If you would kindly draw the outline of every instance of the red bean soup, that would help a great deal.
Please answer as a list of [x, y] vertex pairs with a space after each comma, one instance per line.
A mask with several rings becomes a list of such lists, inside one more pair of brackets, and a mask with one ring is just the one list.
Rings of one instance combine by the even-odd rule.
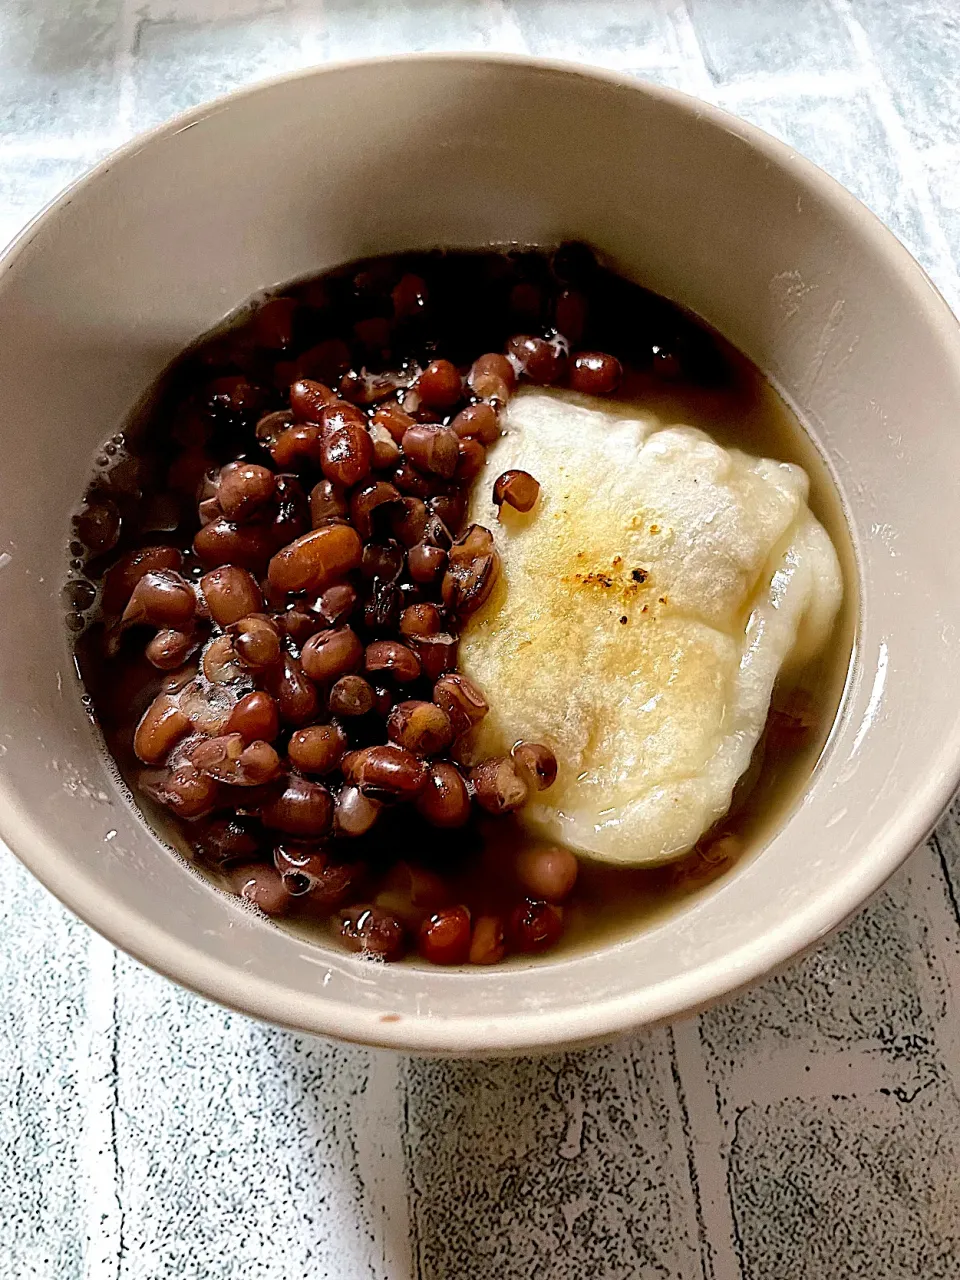
[[608, 866], [530, 837], [520, 819], [525, 803], [553, 783], [558, 763], [545, 744], [519, 741], [509, 756], [458, 764], [458, 738], [488, 712], [485, 694], [458, 671], [458, 631], [492, 591], [501, 567], [490, 530], [464, 522], [470, 488], [487, 485], [498, 503], [526, 512], [538, 501], [538, 477], [519, 470], [493, 476], [485, 459], [511, 397], [523, 381], [620, 399], [755, 454], [800, 463], [811, 478], [810, 508], [828, 530], [852, 582], [850, 543], [840, 504], [823, 462], [792, 412], [752, 364], [691, 315], [608, 270], [581, 244], [552, 251], [428, 252], [361, 261], [259, 299], [177, 359], [124, 428], [104, 445], [75, 525], [66, 598], [87, 705], [126, 784], [163, 840], [205, 875], [281, 925], [374, 959], [487, 965], [620, 936], [688, 898], [760, 848], [801, 793], [835, 719], [852, 648], [854, 612], [849, 589], [829, 651], [775, 691], [767, 727], [725, 819], [679, 860], [650, 870]]

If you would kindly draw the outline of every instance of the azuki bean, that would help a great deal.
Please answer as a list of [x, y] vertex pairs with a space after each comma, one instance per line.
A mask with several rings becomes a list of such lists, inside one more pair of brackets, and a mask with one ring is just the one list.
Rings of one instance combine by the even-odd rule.
[[299, 777], [290, 776], [283, 792], [264, 806], [261, 811], [261, 820], [266, 827], [283, 831], [291, 835], [308, 837], [324, 835], [330, 829], [333, 810], [333, 800], [326, 787]]
[[448, 567], [442, 583], [442, 596], [444, 604], [455, 613], [464, 616], [476, 611], [489, 597], [499, 574], [500, 560], [490, 531], [482, 526], [473, 524], [453, 544], [449, 553]]
[[398, 702], [389, 713], [386, 725], [388, 738], [417, 755], [425, 756], [437, 754], [450, 744], [453, 738], [453, 730], [448, 714], [433, 703], [416, 700]]
[[360, 565], [363, 545], [356, 531], [348, 525], [332, 524], [315, 529], [298, 538], [273, 556], [269, 562], [268, 577], [272, 585], [283, 591], [294, 592], [310, 590], [319, 591]]
[[355, 589], [346, 582], [329, 587], [321, 593], [314, 607], [321, 618], [331, 626], [341, 625], [355, 609], [358, 597]]
[[486, 451], [483, 446], [478, 440], [469, 437], [460, 440], [459, 449], [459, 455], [454, 477], [458, 483], [466, 483], [476, 478], [484, 468], [486, 463]]
[[363, 661], [364, 651], [362, 643], [351, 628], [344, 627], [336, 630], [323, 631], [312, 636], [303, 647], [300, 657], [302, 667], [309, 678], [322, 683], [331, 682], [346, 674], [357, 670]]
[[154, 546], [127, 553], [104, 575], [103, 608], [106, 615], [121, 613], [139, 581], [149, 572], [164, 570], [177, 571], [182, 567], [183, 553], [176, 548], [165, 546]]
[[370, 597], [364, 606], [363, 615], [365, 625], [371, 630], [376, 632], [392, 629], [397, 624], [402, 606], [402, 597], [399, 589], [395, 583], [375, 577], [372, 584]]
[[440, 632], [442, 627], [442, 616], [439, 609], [435, 604], [426, 602], [412, 604], [405, 609], [400, 619], [399, 628], [400, 632], [404, 637], [419, 636], [432, 636]]
[[192, 633], [173, 629], [161, 629], [148, 643], [145, 650], [146, 657], [151, 664], [161, 670], [170, 670], [179, 668], [185, 661], [191, 651], [196, 646], [196, 641]]
[[471, 938], [470, 913], [466, 906], [460, 905], [440, 909], [422, 923], [417, 944], [420, 955], [429, 962], [440, 965], [456, 965], [466, 963], [469, 955]]
[[202, 740], [190, 753], [190, 759], [196, 768], [223, 783], [244, 787], [259, 786], [271, 781], [280, 774], [280, 761], [275, 750], [269, 743], [259, 740], [247, 743], [239, 732]]
[[349, 674], [338, 679], [331, 689], [329, 696], [329, 706], [332, 714], [351, 717], [363, 716], [373, 709], [375, 701], [374, 691], [369, 682], [359, 675]]
[[492, 757], [483, 761], [471, 770], [470, 778], [477, 803], [488, 812], [497, 815], [514, 811], [525, 804], [529, 795], [529, 786], [512, 759], [508, 757]]
[[410, 548], [420, 541], [423, 535], [427, 520], [427, 506], [421, 498], [410, 496], [399, 497], [399, 501], [390, 508], [388, 515], [391, 530], [395, 536], [405, 547]]
[[407, 429], [414, 425], [416, 420], [397, 403], [381, 404], [374, 412], [371, 419], [371, 426], [385, 428], [396, 444], [400, 444]]
[[540, 385], [548, 385], [559, 381], [565, 373], [567, 363], [566, 358], [559, 344], [542, 338], [528, 335], [517, 335], [508, 341], [507, 346], [508, 353], [518, 362], [524, 374], [530, 381]]
[[213, 637], [204, 650], [201, 659], [203, 674], [210, 683], [217, 685], [233, 683], [244, 678], [246, 674], [237, 660], [232, 637], [226, 633]]
[[372, 828], [380, 814], [381, 806], [377, 801], [363, 794], [358, 788], [344, 784], [337, 798], [334, 813], [334, 829], [337, 834], [353, 837], [363, 835]]
[[470, 389], [482, 399], [501, 399], [506, 400], [516, 387], [517, 377], [514, 366], [505, 355], [498, 353], [489, 353], [479, 357], [474, 361], [467, 379]]
[[428, 771], [424, 762], [412, 753], [394, 744], [383, 744], [348, 753], [341, 761], [341, 769], [347, 782], [360, 788], [364, 793], [379, 798], [413, 798], [427, 783]]
[[279, 666], [268, 671], [266, 681], [269, 691], [276, 700], [281, 720], [286, 724], [301, 725], [310, 720], [318, 713], [319, 700], [315, 686], [306, 676], [299, 661], [290, 654], [284, 654]]
[[321, 454], [321, 464], [324, 476], [332, 482], [347, 488], [356, 484], [370, 472], [373, 459], [373, 443], [367, 428], [366, 420], [360, 412], [350, 405], [328, 407], [324, 412], [323, 435]]
[[476, 439], [485, 446], [497, 441], [501, 433], [498, 414], [492, 405], [480, 402], [466, 407], [451, 422], [451, 428], [461, 439], [468, 438]]
[[504, 927], [502, 919], [497, 916], [485, 915], [477, 918], [473, 925], [468, 960], [470, 964], [486, 965], [499, 963], [503, 959], [506, 949], [504, 935]]
[[294, 420], [294, 416], [291, 412], [284, 410], [268, 413], [259, 419], [255, 428], [255, 437], [264, 447], [271, 451], [280, 435], [291, 426]]
[[224, 565], [204, 575], [200, 581], [200, 587], [212, 618], [220, 627], [225, 628], [250, 614], [261, 613], [264, 609], [263, 595], [256, 580], [248, 570], [232, 565]]
[[440, 761], [432, 764], [426, 783], [416, 798], [415, 804], [419, 814], [434, 826], [441, 828], [456, 828], [464, 825], [470, 818], [470, 797], [465, 783], [458, 769], [452, 763]]
[[206, 816], [217, 806], [221, 788], [216, 780], [202, 773], [189, 761], [185, 760], [153, 782], [141, 782], [145, 791], [160, 803], [170, 808], [181, 818], [190, 820]]
[[262, 509], [274, 496], [276, 489], [276, 476], [266, 468], [249, 462], [234, 462], [224, 466], [220, 473], [216, 496], [224, 515], [230, 520], [241, 522], [248, 520]]
[[210, 569], [230, 564], [257, 571], [261, 571], [271, 555], [271, 535], [268, 527], [260, 523], [237, 525], [224, 517], [220, 517], [203, 526], [194, 537], [193, 550], [202, 564]]
[[403, 453], [418, 470], [437, 474], [446, 479], [452, 478], [457, 467], [459, 438], [452, 429], [436, 424], [419, 424], [409, 428], [402, 438]]
[[241, 698], [231, 712], [224, 728], [225, 734], [239, 734], [247, 744], [257, 740], [272, 742], [279, 734], [279, 714], [276, 702], [267, 692], [258, 690], [250, 693]]
[[161, 694], [156, 697], [139, 722], [134, 737], [134, 752], [143, 763], [154, 764], [162, 762], [172, 748], [191, 728], [190, 721], [170, 695]]
[[253, 864], [237, 868], [230, 873], [230, 881], [237, 896], [241, 897], [269, 916], [279, 916], [285, 914], [292, 904], [291, 898], [284, 885], [281, 877], [275, 869], [265, 864]]
[[554, 752], [544, 744], [522, 741], [518, 741], [511, 750], [511, 755], [530, 786], [538, 791], [546, 790], [555, 782], [558, 770], [558, 763]]
[[275, 441], [270, 445], [270, 453], [274, 462], [278, 467], [292, 470], [303, 465], [321, 466], [323, 456], [322, 429], [317, 423], [298, 423], [289, 426], [279, 434]]
[[369, 542], [365, 545], [362, 556], [361, 569], [363, 576], [369, 580], [378, 580], [388, 583], [395, 583], [401, 575], [405, 564], [405, 552], [396, 540], [390, 539], [382, 543]]
[[441, 359], [431, 362], [420, 374], [415, 384], [415, 389], [422, 404], [430, 408], [449, 409], [462, 398], [462, 380], [456, 368], [450, 361]]
[[259, 849], [258, 839], [248, 820], [237, 816], [221, 818], [211, 820], [193, 831], [194, 846], [202, 862], [218, 870], [231, 863], [240, 860], [248, 861], [256, 855]]
[[493, 500], [498, 509], [505, 503], [522, 513], [528, 513], [536, 503], [540, 490], [539, 482], [527, 472], [520, 470], [508, 470], [500, 475], [495, 483], [493, 491]]
[[622, 375], [622, 368], [619, 361], [611, 355], [599, 352], [579, 352], [572, 359], [569, 376], [569, 386], [574, 390], [585, 394], [600, 395], [607, 395], [616, 390]]
[[559, 847], [522, 849], [518, 856], [515, 866], [518, 882], [531, 897], [556, 904], [562, 903], [570, 894], [575, 886], [579, 867], [576, 857], [570, 850]]
[[394, 485], [382, 480], [378, 480], [355, 490], [350, 501], [350, 520], [364, 540], [374, 537], [375, 525], [381, 529], [380, 520], [384, 517], [389, 517], [393, 511], [403, 500], [399, 491]]
[[[430, 526], [430, 516], [437, 517], [446, 528], [448, 537], [449, 531], [458, 529], [462, 521], [466, 508], [466, 496], [461, 490], [434, 495], [428, 502], [428, 530]], [[426, 534], [424, 540], [429, 540]]]
[[303, 773], [325, 775], [337, 767], [348, 746], [347, 736], [339, 725], [332, 723], [324, 725], [314, 725], [297, 730], [291, 735], [288, 746], [288, 755], [292, 764]]
[[121, 528], [121, 513], [115, 502], [108, 498], [99, 498], [88, 503], [73, 520], [77, 536], [87, 549], [94, 555], [101, 555], [113, 549], [118, 542]]
[[410, 648], [398, 641], [385, 640], [373, 642], [367, 646], [364, 658], [364, 667], [368, 674], [386, 673], [399, 683], [407, 683], [417, 679], [421, 672], [420, 662]]
[[408, 461], [404, 459], [393, 473], [393, 484], [404, 494], [424, 499], [429, 497], [433, 491], [435, 480], [423, 474]]
[[280, 661], [281, 653], [279, 631], [276, 622], [266, 614], [259, 613], [249, 615], [232, 624], [229, 629], [232, 636], [236, 655], [243, 666], [255, 671], [261, 671], [271, 667]]
[[298, 379], [289, 387], [289, 399], [291, 412], [297, 421], [321, 424], [324, 408], [336, 404], [338, 398], [328, 385], [309, 379]]
[[410, 548], [408, 554], [408, 567], [410, 575], [415, 583], [426, 585], [436, 582], [445, 571], [448, 558], [448, 552], [436, 546], [419, 543]]
[[390, 961], [400, 959], [406, 950], [407, 943], [405, 931], [400, 921], [382, 909], [372, 906], [360, 906], [347, 909], [341, 913], [341, 938], [346, 948], [369, 958]]
[[275, 846], [273, 863], [282, 876], [285, 889], [293, 897], [308, 901], [314, 911], [328, 912], [342, 905], [350, 896], [364, 870], [360, 864], [332, 862], [326, 852], [308, 844], [298, 845], [289, 842]]
[[451, 673], [441, 677], [436, 683], [433, 690], [433, 701], [448, 713], [455, 733], [459, 736], [482, 719], [489, 712], [489, 706], [479, 689], [462, 674]]
[[408, 644], [420, 661], [423, 677], [435, 682], [444, 673], [454, 671], [457, 665], [458, 647], [458, 639], [449, 633], [442, 632], [435, 635], [408, 637]]
[[327, 479], [323, 479], [314, 486], [310, 494], [310, 505], [311, 521], [314, 529], [334, 520], [346, 520], [349, 515], [349, 501], [344, 490]]
[[376, 471], [388, 470], [396, 466], [400, 460], [400, 448], [387, 428], [381, 424], [372, 422], [369, 428], [371, 439], [373, 443], [373, 455], [372, 468]]
[[561, 908], [541, 900], [527, 899], [512, 912], [508, 924], [508, 936], [514, 949], [521, 953], [534, 953], [548, 949], [557, 943], [562, 933], [563, 921]]
[[189, 627], [193, 620], [196, 610], [196, 597], [190, 586], [179, 574], [172, 570], [155, 570], [147, 572], [137, 583], [122, 616], [122, 624], [127, 625], [147, 624], [158, 628], [183, 630]]

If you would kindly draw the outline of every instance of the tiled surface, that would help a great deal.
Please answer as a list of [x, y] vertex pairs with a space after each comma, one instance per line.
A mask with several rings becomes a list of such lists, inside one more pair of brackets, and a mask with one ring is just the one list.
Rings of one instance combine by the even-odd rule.
[[[583, 1280], [945, 1280], [960, 1275], [960, 815], [952, 815], [887, 888], [838, 936], [767, 984], [697, 1019], [594, 1052], [502, 1064], [426, 1063], [320, 1044], [263, 1028], [181, 992], [122, 957], [71, 919], [7, 856], [0, 857], [0, 1280], [182, 1280], [329, 1277], [333, 1280]], [[63, 185], [132, 132], [236, 85], [325, 60], [406, 49], [498, 49], [593, 61], [700, 93], [785, 138], [851, 187], [903, 238], [953, 303], [960, 301], [960, 13], [948, 0], [413, 0], [0, 0], [0, 240], [8, 237]]]

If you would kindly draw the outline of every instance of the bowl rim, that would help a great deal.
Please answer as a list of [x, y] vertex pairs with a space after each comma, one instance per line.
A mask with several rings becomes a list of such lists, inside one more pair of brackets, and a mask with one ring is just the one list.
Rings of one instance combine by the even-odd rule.
[[[0, 797], [0, 837], [23, 864], [74, 914], [120, 949], [175, 982], [223, 1006], [279, 1026], [350, 1042], [416, 1053], [453, 1054], [509, 1054], [603, 1041], [635, 1029], [689, 1015], [741, 990], [803, 953], [853, 915], [930, 833], [955, 792], [960, 776], [960, 711], [952, 735], [940, 745], [940, 768], [931, 769], [895, 820], [888, 823], [865, 858], [809, 898], [787, 925], [770, 925], [726, 955], [724, 964], [707, 963], [640, 991], [565, 1009], [442, 1018], [405, 1016], [392, 1021], [380, 1011], [293, 995], [281, 985], [254, 978], [190, 945], [177, 942], [151, 921], [120, 915], [72, 864], [67, 850], [44, 833], [17, 800]], [[297, 81], [397, 63], [501, 66], [585, 79], [636, 92], [736, 136], [778, 168], [787, 169], [872, 245], [914, 300], [923, 323], [960, 367], [960, 323], [923, 268], [873, 212], [826, 172], [786, 144], [722, 108], [677, 89], [585, 63], [498, 52], [432, 52], [340, 60], [280, 74], [197, 105], [130, 139], [68, 185], [23, 227], [0, 254], [0, 274], [7, 272], [26, 250], [41, 226], [54, 220], [79, 192], [99, 181], [114, 166], [159, 141], [172, 138], [235, 103]], [[558, 962], [575, 967], [576, 955]]]

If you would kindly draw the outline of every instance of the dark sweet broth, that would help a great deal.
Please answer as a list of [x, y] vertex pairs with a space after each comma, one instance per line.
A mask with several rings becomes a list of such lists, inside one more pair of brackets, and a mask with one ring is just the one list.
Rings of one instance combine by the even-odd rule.
[[[350, 265], [257, 302], [177, 359], [124, 429], [105, 445], [75, 526], [71, 575], [65, 589], [79, 668], [95, 718], [122, 778], [163, 838], [216, 883], [251, 900], [287, 928], [384, 959], [412, 955], [439, 963], [494, 962], [621, 937], [695, 894], [761, 849], [800, 797], [835, 722], [854, 642], [856, 598], [853, 554], [841, 505], [825, 464], [796, 417], [755, 367], [715, 333], [670, 303], [606, 271], [580, 246], [564, 246], [552, 256], [534, 251], [411, 254]], [[846, 593], [830, 644], [790, 684], [777, 686], [765, 733], [724, 821], [678, 862], [651, 871], [616, 868], [580, 858], [573, 889], [567, 850], [518, 879], [517, 858], [536, 847], [513, 812], [491, 817], [448, 761], [456, 746], [441, 738], [387, 778], [378, 756], [362, 774], [359, 752], [418, 733], [421, 723], [389, 717], [397, 702], [437, 700], [451, 735], [465, 722], [433, 687], [455, 665], [457, 625], [489, 588], [483, 546], [451, 588], [444, 525], [456, 540], [470, 483], [494, 484], [482, 448], [512, 388], [475, 360], [504, 350], [519, 333], [534, 339], [509, 348], [522, 378], [598, 391], [618, 360], [623, 373], [612, 396], [672, 422], [695, 425], [724, 445], [803, 466], [811, 480], [810, 504], [840, 555]], [[218, 565], [246, 569], [259, 620], [219, 624], [209, 616]], [[309, 577], [271, 561], [313, 528], [321, 530], [337, 566]], [[447, 643], [434, 644], [400, 626], [404, 609], [433, 605]], [[328, 632], [349, 628], [356, 654], [335, 667]], [[233, 711], [238, 699], [260, 691], [240, 740]], [[520, 761], [504, 766], [525, 795], [537, 786]], [[362, 497], [377, 483], [396, 486], [381, 509]], [[356, 460], [356, 430], [372, 423], [374, 446]], [[228, 483], [218, 470], [237, 461], [252, 468]], [[607, 353], [613, 364], [574, 360], [583, 351]], [[506, 800], [500, 772], [487, 808]], [[350, 541], [354, 524], [365, 547], [361, 564]], [[458, 415], [470, 404], [490, 407], [470, 421]], [[152, 736], [143, 728], [137, 726], [153, 703]], [[227, 606], [237, 584], [220, 577]], [[147, 603], [138, 611], [128, 605], [135, 588]], [[453, 478], [443, 449], [460, 458]]]

